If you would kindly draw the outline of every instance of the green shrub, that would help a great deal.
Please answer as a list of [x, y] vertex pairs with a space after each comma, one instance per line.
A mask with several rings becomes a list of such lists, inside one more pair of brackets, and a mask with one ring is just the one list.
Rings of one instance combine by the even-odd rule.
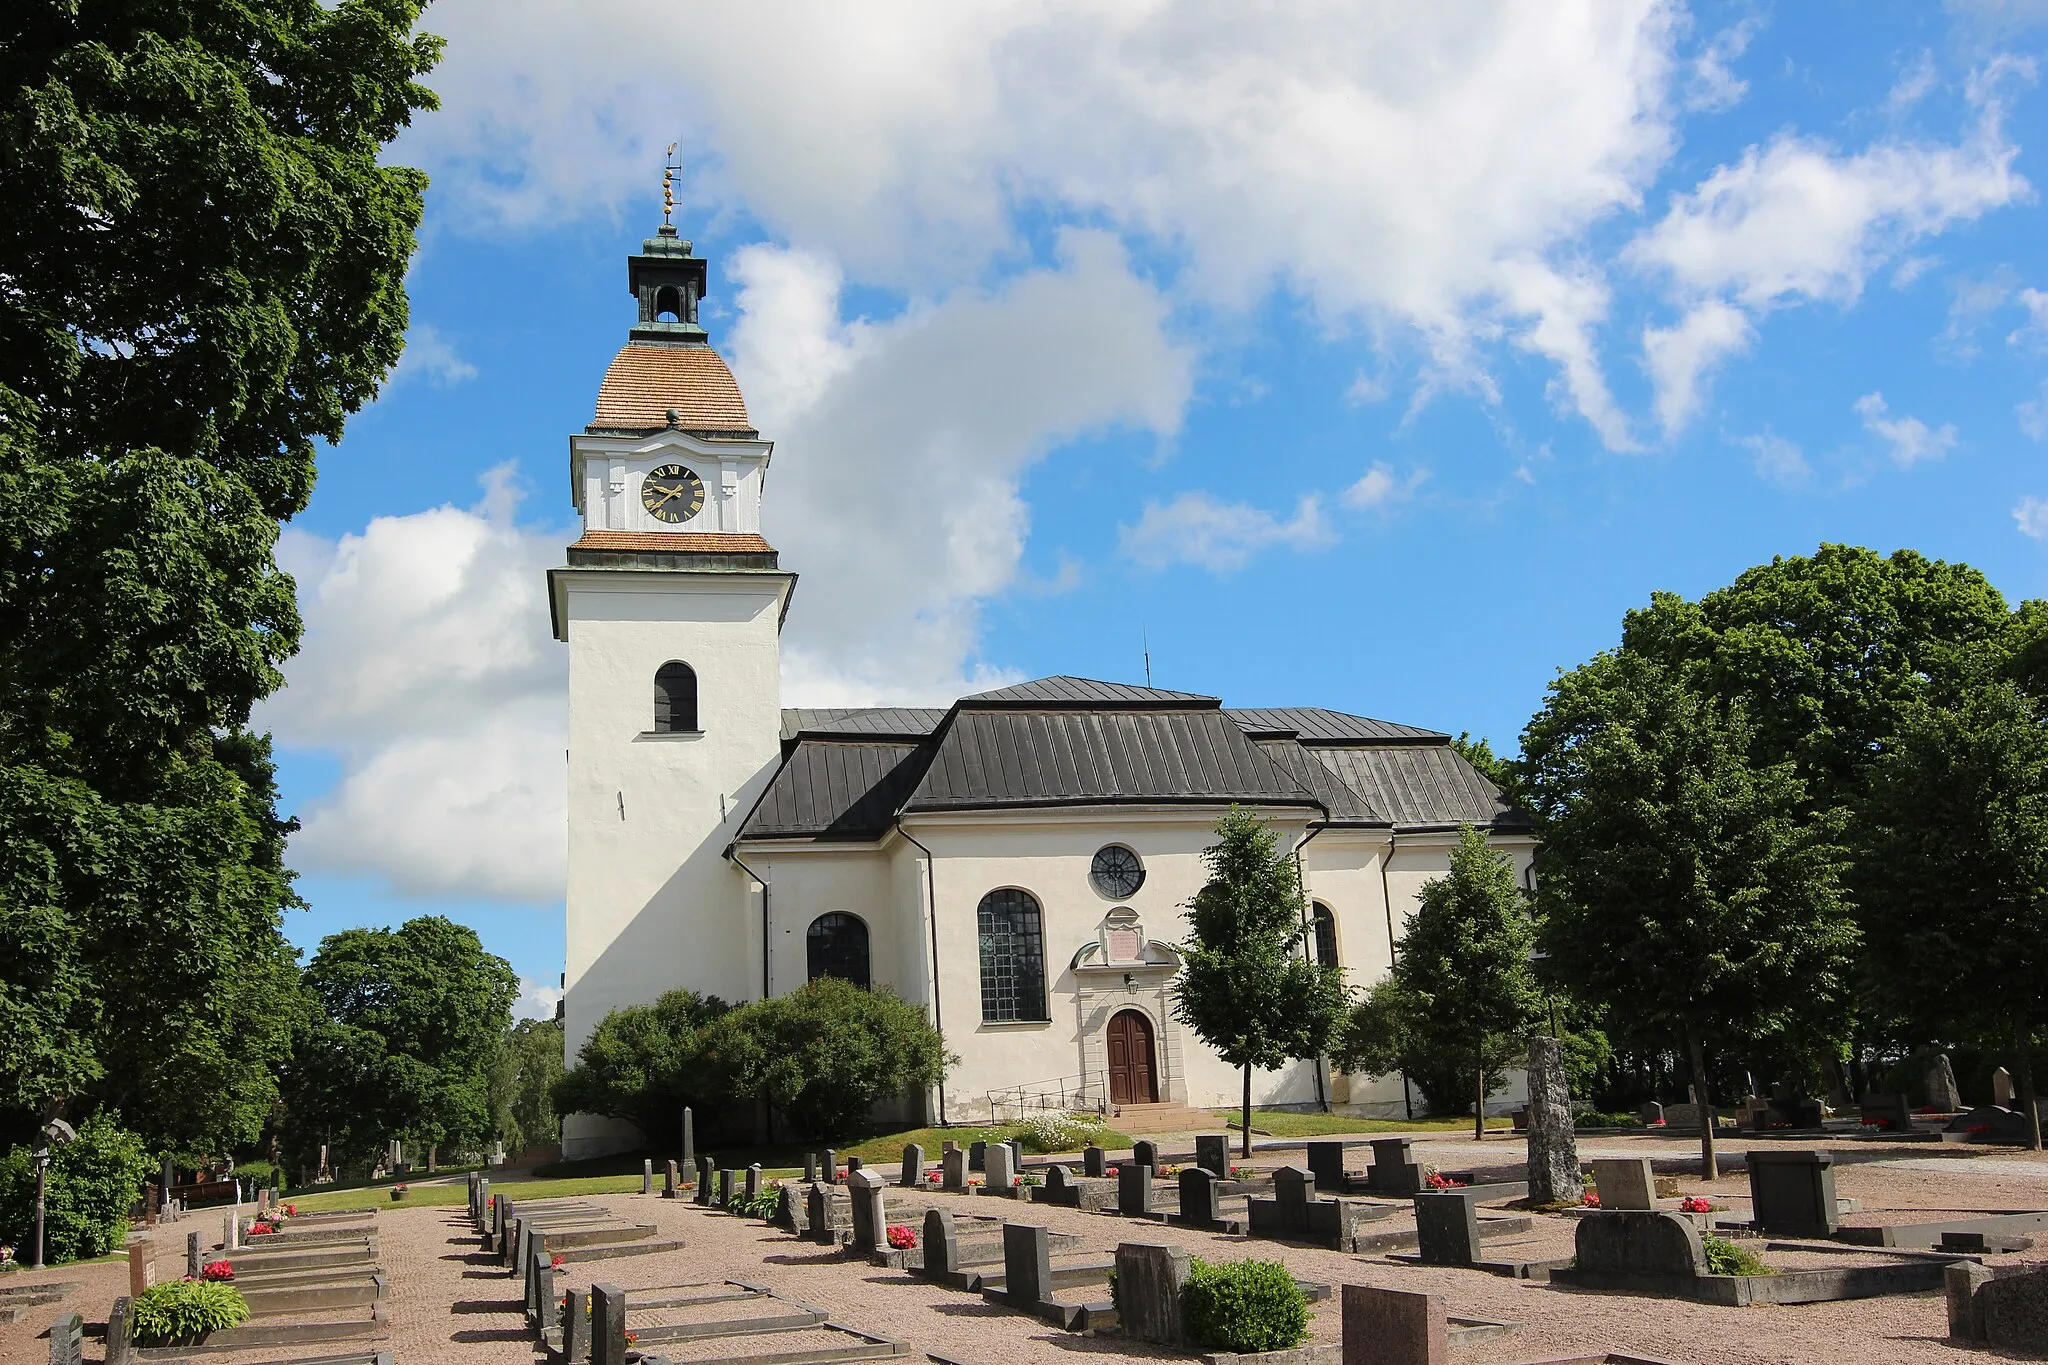
[[1187, 1330], [1200, 1345], [1211, 1350], [1247, 1353], [1292, 1349], [1306, 1339], [1309, 1326], [1309, 1300], [1281, 1262], [1246, 1260], [1219, 1265], [1194, 1260], [1184, 1292], [1183, 1309]]
[[1639, 1120], [1635, 1114], [1615, 1112], [1586, 1111], [1575, 1115], [1573, 1120], [1575, 1128], [1583, 1129], [1596, 1128], [1634, 1127], [1639, 1126]]
[[778, 1188], [763, 1187], [754, 1198], [749, 1200], [742, 1189], [736, 1187], [727, 1211], [743, 1216], [764, 1219], [772, 1219], [779, 1208], [780, 1197]]
[[1775, 1273], [1751, 1251], [1730, 1240], [1712, 1235], [1703, 1235], [1702, 1241], [1709, 1274], [1721, 1275], [1765, 1275]]
[[[97, 1115], [80, 1125], [76, 1140], [53, 1148], [46, 1193], [45, 1260], [52, 1264], [105, 1256], [125, 1242], [128, 1214], [153, 1166], [138, 1136], [120, 1127], [112, 1116]], [[17, 1146], [0, 1159], [0, 1242], [22, 1248], [33, 1247], [35, 1174], [31, 1150]]]
[[232, 1177], [241, 1181], [246, 1189], [261, 1189], [275, 1186], [281, 1189], [284, 1185], [283, 1172], [279, 1166], [266, 1160], [237, 1161]]
[[240, 1291], [231, 1284], [201, 1280], [180, 1280], [159, 1283], [148, 1288], [133, 1304], [132, 1322], [135, 1340], [142, 1345], [184, 1342], [210, 1332], [239, 1326], [250, 1315], [247, 1303]]

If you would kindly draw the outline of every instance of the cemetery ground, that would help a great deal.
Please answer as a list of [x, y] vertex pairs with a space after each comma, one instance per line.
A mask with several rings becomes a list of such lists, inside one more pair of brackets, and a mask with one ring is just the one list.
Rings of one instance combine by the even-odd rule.
[[[1720, 1365], [1861, 1359], [1948, 1361], [2029, 1358], [1950, 1342], [1941, 1290], [1827, 1303], [1739, 1308], [1622, 1293], [1578, 1291], [1466, 1269], [1402, 1264], [1383, 1256], [1238, 1236], [1048, 1204], [896, 1187], [896, 1162], [870, 1162], [889, 1175], [887, 1222], [921, 1226], [924, 1208], [947, 1208], [963, 1229], [982, 1217], [1040, 1226], [1076, 1239], [1055, 1253], [1055, 1265], [1113, 1256], [1120, 1242], [1169, 1243], [1205, 1260], [1280, 1259], [1297, 1280], [1331, 1286], [1356, 1284], [1440, 1295], [1451, 1316], [1519, 1323], [1512, 1334], [1453, 1348], [1452, 1360], [1473, 1365], [1546, 1360], [1612, 1349], [1659, 1361]], [[497, 1182], [492, 1190], [538, 1210], [546, 1198], [584, 1210], [573, 1217], [647, 1229], [651, 1254], [570, 1262], [554, 1272], [556, 1294], [604, 1283], [633, 1291], [737, 1279], [826, 1311], [835, 1321], [960, 1365], [1193, 1357], [1110, 1334], [1091, 1336], [1060, 1330], [1032, 1315], [693, 1202], [642, 1194], [639, 1175]], [[396, 1365], [532, 1365], [544, 1358], [522, 1314], [521, 1280], [480, 1248], [462, 1177], [415, 1180], [403, 1203], [377, 1188], [294, 1200], [308, 1213], [322, 1200], [374, 1208], [378, 1262], [389, 1283], [387, 1349]], [[2013, 1150], [1870, 1141], [1748, 1141], [1730, 1136], [1723, 1152], [1824, 1147], [1836, 1154], [1836, 1193], [1857, 1203], [1844, 1225], [1902, 1224], [2048, 1208], [2048, 1158]], [[84, 1360], [103, 1361], [104, 1344], [93, 1336], [132, 1273], [119, 1259], [0, 1276], [0, 1287], [75, 1283], [63, 1298], [0, 1324], [0, 1365], [41, 1365], [50, 1359], [49, 1325], [60, 1313], [79, 1312], [89, 1325]], [[1440, 1169], [1520, 1175], [1524, 1143], [1444, 1132], [1415, 1135], [1414, 1158]], [[1537, 1213], [1529, 1230], [1485, 1240], [1486, 1255], [1503, 1260], [1557, 1260], [1573, 1254], [1574, 1218]], [[1683, 1137], [1600, 1135], [1580, 1139], [1580, 1159], [1647, 1155], [1663, 1169], [1697, 1156], [1696, 1142]], [[198, 1211], [152, 1232], [159, 1280], [182, 1274], [188, 1231], [222, 1237], [220, 1211]], [[194, 1356], [207, 1365], [337, 1357], [353, 1346], [307, 1346]], [[1301, 1141], [1259, 1141], [1250, 1165], [1260, 1174], [1307, 1163]], [[1869, 1260], [1875, 1253], [1769, 1251], [1748, 1241], [1779, 1269]], [[1683, 1176], [1679, 1188], [1743, 1211], [1749, 1186], [1739, 1171], [1709, 1187]], [[1314, 1304], [1310, 1344], [1336, 1344], [1342, 1335], [1339, 1295]], [[1192, 1163], [1191, 1137], [1160, 1139], [1162, 1163]], [[2039, 1247], [1990, 1258], [2002, 1265], [2048, 1263], [2048, 1234]], [[759, 1355], [776, 1349], [765, 1339], [743, 1338], [715, 1355]], [[654, 1349], [679, 1361], [703, 1357], [665, 1344]], [[1353, 1147], [1348, 1165], [1361, 1170], [1370, 1149]], [[1171, 1212], [1175, 1198], [1162, 1183], [1159, 1206]], [[1481, 1212], [1508, 1213], [1502, 1199]], [[1078, 1297], [1107, 1298], [1100, 1285]]]

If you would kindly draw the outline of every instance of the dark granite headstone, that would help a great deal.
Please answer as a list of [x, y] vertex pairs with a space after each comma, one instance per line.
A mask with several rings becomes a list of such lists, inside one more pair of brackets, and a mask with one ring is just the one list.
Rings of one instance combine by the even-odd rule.
[[562, 1326], [562, 1355], [565, 1362], [588, 1360], [590, 1345], [589, 1293], [580, 1289], [569, 1289], [566, 1294]]
[[1421, 1165], [1410, 1160], [1411, 1139], [1405, 1137], [1372, 1140], [1373, 1162], [1367, 1171], [1367, 1187], [1378, 1194], [1407, 1195], [1422, 1191], [1424, 1182]]
[[720, 1209], [729, 1209], [732, 1204], [732, 1199], [736, 1183], [737, 1172], [730, 1168], [722, 1168], [718, 1171], [717, 1188], [715, 1203]]
[[1706, 1265], [1699, 1231], [1692, 1220], [1680, 1214], [1660, 1212], [1623, 1212], [1594, 1211], [1579, 1219], [1575, 1232], [1575, 1257], [1577, 1270], [1616, 1274], [1645, 1275], [1704, 1275]]
[[106, 1325], [104, 1365], [128, 1365], [132, 1359], [133, 1339], [133, 1300], [126, 1295], [116, 1299], [109, 1313]]
[[819, 1178], [819, 1164], [816, 1152], [806, 1152], [805, 1157], [805, 1166], [803, 1179], [807, 1183], [815, 1183]]
[[761, 1192], [762, 1168], [759, 1163], [752, 1163], [744, 1172], [744, 1198], [750, 1209]]
[[1652, 1101], [1643, 1105], [1637, 1112], [1638, 1122], [1644, 1126], [1650, 1126], [1664, 1122], [1664, 1110], [1662, 1104], [1658, 1102]]
[[1283, 1236], [1305, 1236], [1308, 1230], [1309, 1215], [1306, 1207], [1316, 1199], [1316, 1182], [1314, 1177], [1293, 1166], [1283, 1166], [1274, 1175], [1274, 1196], [1279, 1230]]
[[1006, 1223], [1003, 1229], [1005, 1277], [1005, 1293], [1018, 1303], [1039, 1303], [1049, 1301], [1053, 1290], [1049, 1257], [1049, 1229], [1045, 1227]]
[[[1115, 1290], [1120, 1330], [1126, 1338], [1178, 1348], [1186, 1344], [1182, 1295], [1191, 1271], [1191, 1258], [1183, 1248], [1168, 1245], [1124, 1243], [1117, 1246]], [[1182, 1172], [1183, 1183], [1190, 1172]]]
[[1526, 1137], [1528, 1198], [1536, 1204], [1579, 1203], [1583, 1195], [1573, 1118], [1559, 1040], [1546, 1035], [1529, 1038], [1527, 1056], [1527, 1081], [1529, 1093], [1529, 1120]]
[[665, 1164], [662, 1198], [671, 1199], [676, 1198], [679, 1184], [678, 1162], [669, 1159]]
[[836, 1245], [837, 1236], [831, 1225], [832, 1187], [823, 1181], [810, 1183], [807, 1187], [806, 1205], [807, 1236], [811, 1241], [824, 1245]]
[[1209, 1171], [1221, 1180], [1229, 1176], [1229, 1139], [1227, 1135], [1197, 1135], [1196, 1140], [1196, 1165]]
[[1860, 1106], [1860, 1117], [1865, 1126], [1889, 1132], [1911, 1132], [1914, 1126], [1907, 1095], [1894, 1093], [1870, 1093], [1863, 1096]]
[[965, 1190], [969, 1157], [965, 1151], [949, 1144], [949, 1149], [944, 1152], [942, 1158], [942, 1187], [944, 1191], [957, 1193]]
[[1157, 1145], [1149, 1140], [1142, 1139], [1133, 1144], [1133, 1162], [1150, 1168], [1156, 1176], [1160, 1166]]
[[856, 1156], [849, 1156], [846, 1161], [846, 1168], [849, 1173], [863, 1168], [865, 1163], [863, 1158]]
[[953, 1217], [949, 1211], [941, 1208], [930, 1208], [924, 1216], [922, 1243], [924, 1267], [927, 1272], [936, 1275], [956, 1272], [959, 1268], [959, 1252]]
[[1466, 1193], [1454, 1191], [1430, 1191], [1413, 1195], [1418, 1239], [1418, 1259], [1427, 1264], [1462, 1266], [1473, 1264], [1478, 1257], [1480, 1236], [1475, 1203]]
[[968, 1149], [968, 1171], [973, 1172], [984, 1171], [988, 1144], [986, 1141], [976, 1141], [971, 1143]]
[[1927, 1071], [1925, 1079], [1929, 1104], [1938, 1111], [1945, 1113], [1959, 1112], [1963, 1107], [1953, 1066], [1946, 1053], [1937, 1054]]
[[1092, 1145], [1083, 1150], [1083, 1169], [1085, 1177], [1094, 1178], [1104, 1178], [1107, 1172], [1107, 1159], [1105, 1149]]
[[715, 1162], [709, 1155], [700, 1155], [697, 1159], [697, 1173], [694, 1196], [694, 1202], [699, 1205], [709, 1205], [714, 1194]]
[[802, 1191], [807, 1188], [794, 1183], [785, 1183], [779, 1187], [777, 1212], [774, 1220], [777, 1226], [800, 1237], [808, 1233], [809, 1223], [807, 1201]]
[[1044, 1178], [1045, 1189], [1050, 1192], [1067, 1190], [1071, 1182], [1067, 1168], [1063, 1165], [1055, 1163], [1047, 1167]]
[[1197, 1223], [1213, 1223], [1221, 1221], [1220, 1196], [1217, 1187], [1217, 1176], [1201, 1165], [1182, 1169], [1178, 1179], [1181, 1221]]
[[847, 1183], [851, 1191], [852, 1245], [855, 1253], [871, 1253], [881, 1250], [886, 1244], [887, 1223], [884, 1193], [886, 1183], [880, 1172], [864, 1169], [850, 1171]]
[[1125, 1216], [1147, 1215], [1153, 1211], [1153, 1173], [1151, 1167], [1133, 1163], [1125, 1163], [1119, 1168], [1118, 1185], [1118, 1212]]
[[592, 1285], [591, 1293], [590, 1356], [591, 1365], [626, 1365], [626, 1295], [623, 1289], [607, 1282]]
[[1746, 1155], [1754, 1220], [1758, 1227], [1775, 1235], [1801, 1237], [1831, 1237], [1839, 1225], [1839, 1205], [1836, 1196], [1832, 1154], [1826, 1151], [1753, 1149]]
[[905, 1188], [915, 1188], [923, 1182], [924, 1150], [920, 1144], [906, 1144], [903, 1150], [899, 1184]]
[[1342, 1359], [1347, 1362], [1377, 1362], [1386, 1365], [1449, 1365], [1448, 1315], [1439, 1296], [1347, 1284], [1342, 1287]]
[[67, 1313], [56, 1319], [49, 1330], [49, 1365], [81, 1365], [83, 1354], [84, 1324], [82, 1316], [76, 1313]]
[[832, 1149], [825, 1149], [821, 1154], [821, 1172], [820, 1179], [828, 1183], [837, 1183], [839, 1168], [836, 1150]]
[[1308, 1171], [1315, 1177], [1317, 1188], [1327, 1193], [1342, 1194], [1347, 1187], [1345, 1164], [1346, 1144], [1340, 1141], [1311, 1141], [1306, 1144], [1306, 1156]]

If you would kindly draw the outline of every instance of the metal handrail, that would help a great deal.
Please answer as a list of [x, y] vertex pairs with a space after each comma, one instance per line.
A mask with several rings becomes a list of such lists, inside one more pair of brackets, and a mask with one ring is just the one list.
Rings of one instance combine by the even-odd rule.
[[996, 1122], [1015, 1122], [1031, 1114], [1053, 1112], [1092, 1112], [1106, 1114], [1110, 1105], [1102, 1078], [1076, 1075], [1028, 1083], [986, 1092], [992, 1118]]

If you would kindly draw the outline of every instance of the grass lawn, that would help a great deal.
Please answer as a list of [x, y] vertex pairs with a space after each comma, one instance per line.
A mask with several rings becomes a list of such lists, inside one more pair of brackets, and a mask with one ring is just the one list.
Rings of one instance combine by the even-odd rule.
[[[286, 1196], [302, 1213], [422, 1205], [439, 1206], [464, 1205], [467, 1201], [467, 1182], [459, 1179], [449, 1183], [426, 1184], [411, 1180], [406, 1198], [393, 1204], [388, 1185]], [[504, 1193], [516, 1200], [552, 1198], [574, 1195], [634, 1193], [641, 1189], [641, 1176], [637, 1171], [630, 1175], [602, 1175], [547, 1179], [526, 1179], [502, 1183], [493, 1180], [492, 1193]]]
[[[1261, 1131], [1275, 1137], [1306, 1137], [1358, 1133], [1402, 1133], [1470, 1130], [1473, 1122], [1469, 1117], [1408, 1120], [1376, 1120], [1329, 1114], [1254, 1109], [1251, 1123], [1256, 1137]], [[1240, 1117], [1239, 1109], [1211, 1111], [1234, 1130]], [[1487, 1120], [1487, 1130], [1510, 1130], [1513, 1124], [1505, 1116]]]

